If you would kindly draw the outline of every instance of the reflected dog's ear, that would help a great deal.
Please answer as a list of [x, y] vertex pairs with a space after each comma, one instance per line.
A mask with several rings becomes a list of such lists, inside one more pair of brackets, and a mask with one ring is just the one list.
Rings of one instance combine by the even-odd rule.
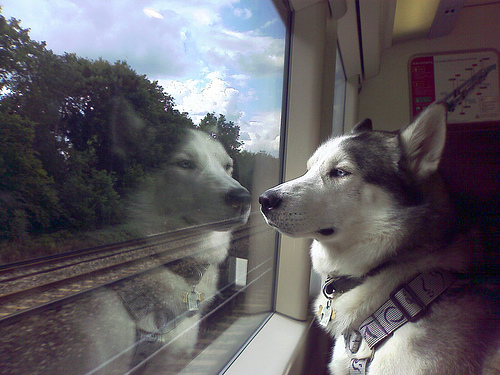
[[372, 122], [370, 119], [366, 118], [354, 126], [351, 132], [354, 134], [364, 132], [373, 130], [372, 129]]
[[446, 122], [447, 108], [444, 103], [434, 103], [421, 113], [418, 118], [399, 133], [399, 137], [408, 168], [420, 178], [425, 178], [437, 171], [440, 159], [444, 149], [446, 134]]

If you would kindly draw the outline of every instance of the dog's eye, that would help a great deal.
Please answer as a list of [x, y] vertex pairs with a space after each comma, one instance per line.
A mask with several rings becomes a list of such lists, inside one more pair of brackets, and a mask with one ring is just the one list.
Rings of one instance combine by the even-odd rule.
[[196, 166], [194, 162], [188, 159], [181, 159], [183, 160], [179, 160], [177, 163], [178, 166], [184, 169], [194, 169]]
[[345, 177], [349, 175], [350, 173], [342, 169], [336, 168], [332, 168], [329, 173], [329, 177]]
[[227, 163], [229, 164], [226, 164], [224, 168], [226, 172], [227, 170], [227, 172], [231, 171], [232, 167], [233, 169], [233, 165], [231, 163]]

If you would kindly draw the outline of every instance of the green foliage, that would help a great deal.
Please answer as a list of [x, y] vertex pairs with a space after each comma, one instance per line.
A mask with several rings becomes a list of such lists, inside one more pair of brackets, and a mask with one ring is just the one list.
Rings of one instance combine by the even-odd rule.
[[[179, 140], [185, 128], [195, 127], [188, 115], [175, 109], [174, 101], [157, 82], [137, 73], [123, 60], [111, 63], [102, 59], [90, 60], [69, 53], [58, 55], [47, 49], [45, 44], [31, 40], [28, 29], [23, 29], [17, 19], [6, 20], [0, 13], [0, 239], [18, 242], [14, 247], [20, 251], [35, 251], [27, 241], [35, 234], [48, 243], [47, 248], [54, 248], [47, 236], [58, 239], [60, 234], [100, 230], [123, 222], [128, 195], [140, 184], [146, 183], [156, 170], [163, 165]], [[244, 175], [247, 185], [251, 185], [252, 154], [240, 152], [239, 127], [220, 114], [208, 113], [198, 127], [220, 140], [233, 158], [242, 160], [249, 172]]]
[[227, 121], [223, 114], [219, 114], [218, 119], [214, 113], [207, 113], [207, 115], [200, 121], [199, 128], [220, 141], [224, 146], [229, 155], [234, 159], [239, 152], [242, 142], [238, 141], [240, 129], [240, 127], [236, 125], [231, 121]]
[[22, 239], [30, 232], [47, 230], [59, 214], [58, 201], [53, 179], [47, 175], [33, 148], [34, 130], [33, 132], [34, 123], [17, 115], [6, 114], [0, 111], [0, 236]]
[[7, 20], [0, 14], [0, 90], [6, 88], [15, 91], [20, 91], [29, 85], [29, 72], [33, 70], [33, 64], [45, 50], [45, 44], [32, 41], [29, 36], [29, 30], [21, 28], [18, 20], [14, 19]]
[[83, 151], [71, 150], [68, 157], [71, 161], [71, 167], [65, 177], [60, 187], [60, 192], [61, 202], [68, 219], [74, 227], [86, 230], [96, 229], [106, 225], [118, 223], [123, 210], [121, 206], [120, 196], [115, 190], [116, 177], [111, 173], [105, 170], [100, 170], [96, 169], [97, 158], [95, 149], [90, 141], [87, 149]]
[[90, 230], [117, 223], [123, 218], [124, 200], [129, 192], [152, 171], [164, 163], [184, 128], [194, 126], [189, 117], [175, 109], [173, 98], [164, 92], [162, 87], [135, 72], [126, 62], [119, 61], [111, 63], [101, 59], [94, 61], [78, 57], [74, 54], [56, 55], [42, 43], [31, 40], [27, 29], [23, 29], [17, 19], [8, 20], [0, 16], [0, 238], [21, 240], [33, 233], [45, 233], [63, 229]]
[[[235, 162], [235, 167], [238, 171], [238, 179], [241, 184], [249, 190], [253, 191], [253, 183], [256, 181], [254, 173], [257, 164], [262, 166], [266, 166], [265, 169], [270, 170], [276, 169], [276, 172], [279, 168], [279, 160], [276, 158], [264, 152], [254, 153], [246, 151], [241, 151], [236, 156], [234, 160]], [[274, 166], [276, 168], [270, 168], [270, 166]], [[274, 183], [278, 183], [277, 179]], [[259, 179], [262, 180], [262, 175]]]

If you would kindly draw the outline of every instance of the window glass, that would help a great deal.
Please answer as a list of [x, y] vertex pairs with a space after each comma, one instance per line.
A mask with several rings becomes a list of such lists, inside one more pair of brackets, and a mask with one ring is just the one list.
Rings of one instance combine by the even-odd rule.
[[344, 67], [340, 50], [341, 49], [337, 48], [336, 57], [335, 76], [334, 99], [333, 125], [332, 132], [332, 136], [338, 136], [343, 134], [344, 130], [345, 99], [346, 91], [346, 79]]
[[[344, 67], [340, 50], [337, 46], [336, 54], [335, 73], [334, 92], [332, 124], [332, 131], [331, 136], [333, 137], [342, 135], [344, 132], [345, 110], [346, 90], [346, 85], [347, 79], [346, 79]], [[318, 293], [321, 293], [322, 282], [321, 277], [315, 272], [311, 272], [309, 292], [309, 298], [311, 302], [317, 298]]]
[[258, 194], [279, 182], [281, 114], [287, 33], [286, 9], [277, 9], [271, 0], [180, 1], [94, 0], [84, 1], [62, 0], [5, 0], [0, 9], [0, 293], [0, 345], [2, 373], [14, 374], [40, 373], [53, 374], [135, 374], [218, 373], [273, 312], [276, 247], [276, 233], [264, 223], [258, 209]]

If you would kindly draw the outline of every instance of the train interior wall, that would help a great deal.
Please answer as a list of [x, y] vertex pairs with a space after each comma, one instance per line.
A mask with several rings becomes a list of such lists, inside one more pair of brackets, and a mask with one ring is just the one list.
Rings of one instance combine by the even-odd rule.
[[420, 39], [395, 45], [382, 51], [379, 74], [363, 82], [358, 99], [358, 119], [371, 118], [375, 129], [393, 131], [410, 122], [410, 106], [408, 76], [408, 62], [412, 56], [424, 53], [448, 52], [485, 49], [495, 49], [500, 52], [500, 2], [476, 6], [463, 7], [456, 23], [449, 35], [433, 39]]
[[[485, 49], [494, 49], [500, 52], [500, 2], [476, 6], [464, 7], [451, 33], [443, 37], [432, 39], [423, 38], [395, 44], [381, 52], [380, 70], [378, 74], [361, 82], [358, 89], [358, 76], [348, 77], [346, 99], [345, 128], [346, 132], [358, 121], [365, 118], [372, 119], [374, 128], [378, 130], [395, 131], [410, 122], [410, 101], [408, 71], [408, 63], [411, 57], [418, 54], [466, 51]], [[326, 365], [329, 361], [331, 343], [324, 333], [315, 326], [309, 334], [288, 374], [300, 374], [309, 373], [326, 374]], [[472, 142], [468, 154], [460, 153], [462, 160], [473, 160], [470, 164], [471, 174], [480, 164], [484, 164], [484, 156], [488, 155], [487, 165], [495, 167], [487, 173], [494, 175], [500, 175], [498, 161], [500, 149], [498, 145], [499, 137], [498, 125], [495, 125], [494, 136], [488, 140], [482, 153], [478, 148], [482, 147], [483, 138], [479, 137], [477, 142]], [[496, 203], [487, 214], [495, 219], [492, 228], [498, 241], [500, 231], [497, 226], [499, 216], [497, 195], [500, 190], [498, 180], [488, 186], [488, 194], [484, 198], [488, 200], [494, 199]], [[457, 173], [456, 163], [448, 161], [447, 165], [452, 169], [451, 173]], [[454, 140], [456, 145], [463, 144], [459, 134]]]

